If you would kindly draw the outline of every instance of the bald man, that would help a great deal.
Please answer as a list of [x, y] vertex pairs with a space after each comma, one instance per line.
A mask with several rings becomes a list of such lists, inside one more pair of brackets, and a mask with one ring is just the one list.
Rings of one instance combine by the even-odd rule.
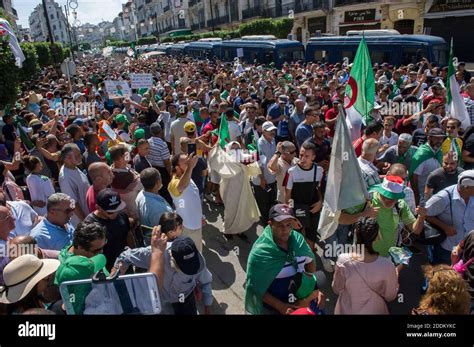
[[21, 235], [9, 240], [9, 255], [10, 261], [22, 255], [27, 254], [31, 254], [36, 256], [41, 259], [58, 259], [59, 253], [61, 251], [53, 250], [47, 250], [39, 248], [36, 241], [32, 236], [26, 235]]
[[106, 188], [110, 187], [114, 178], [113, 172], [110, 166], [105, 163], [101, 162], [97, 162], [91, 164], [88, 169], [88, 173], [90, 178], [92, 182], [92, 186], [88, 190], [86, 195], [86, 199], [88, 207], [90, 212], [94, 212], [97, 208], [96, 201], [96, 195], [102, 190]]
[[288, 127], [293, 144], [294, 143], [296, 143], [296, 137], [295, 135], [296, 129], [301, 122], [305, 119], [304, 110], [305, 105], [305, 101], [301, 100], [302, 99], [297, 99], [295, 102], [295, 106], [293, 111], [290, 116], [289, 121]]

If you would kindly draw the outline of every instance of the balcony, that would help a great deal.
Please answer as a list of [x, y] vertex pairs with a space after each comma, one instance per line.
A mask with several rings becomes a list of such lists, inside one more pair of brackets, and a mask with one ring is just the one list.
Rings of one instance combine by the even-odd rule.
[[335, 1], [334, 4], [335, 7], [339, 6], [343, 6], [357, 4], [374, 2], [377, 0], [333, 0]]
[[163, 13], [165, 13], [169, 11], [170, 11], [170, 6], [168, 5], [163, 8]]

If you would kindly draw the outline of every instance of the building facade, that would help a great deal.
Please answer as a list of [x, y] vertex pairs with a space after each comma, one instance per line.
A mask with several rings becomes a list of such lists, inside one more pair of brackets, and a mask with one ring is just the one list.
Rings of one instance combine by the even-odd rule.
[[1, 8], [11, 17], [12, 21], [10, 24], [14, 30], [17, 29], [17, 25], [16, 22], [18, 19], [18, 14], [15, 8], [13, 7], [12, 0], [0, 0], [0, 8]]
[[[48, 15], [54, 42], [69, 43], [69, 38], [67, 30], [67, 23], [66, 18], [59, 4], [58, 4], [52, 0], [46, 0], [47, 15]], [[29, 20], [30, 32], [32, 40], [37, 42], [49, 40], [48, 30], [44, 12], [42, 4], [38, 4], [30, 15]]]

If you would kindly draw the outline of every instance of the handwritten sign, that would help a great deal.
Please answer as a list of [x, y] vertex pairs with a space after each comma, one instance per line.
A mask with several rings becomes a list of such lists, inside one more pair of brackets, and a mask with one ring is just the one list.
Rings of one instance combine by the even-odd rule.
[[130, 98], [131, 96], [131, 90], [129, 86], [127, 81], [106, 80], [105, 83], [105, 87], [107, 92], [110, 99], [125, 98]]
[[134, 89], [146, 88], [149, 89], [153, 86], [153, 78], [152, 74], [132, 74], [130, 75], [131, 79], [131, 88]]
[[237, 48], [237, 57], [239, 57], [239, 58], [244, 56], [243, 48]]

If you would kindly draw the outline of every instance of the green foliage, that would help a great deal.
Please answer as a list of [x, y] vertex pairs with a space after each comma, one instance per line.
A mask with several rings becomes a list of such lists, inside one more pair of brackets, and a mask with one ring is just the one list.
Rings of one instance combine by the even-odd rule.
[[34, 44], [25, 42], [20, 44], [20, 45], [23, 52], [25, 56], [25, 61], [23, 62], [23, 66], [20, 70], [20, 76], [21, 80], [29, 80], [34, 76], [39, 73], [40, 69], [38, 62], [38, 56]]
[[143, 37], [138, 39], [137, 44], [138, 45], [148, 45], [157, 43], [157, 38], [154, 36], [150, 36], [148, 37]]
[[[294, 20], [289, 18], [285, 18], [275, 19], [269, 18], [267, 19], [261, 19], [243, 24], [236, 30], [228, 30], [210, 31], [198, 34], [175, 37], [174, 38], [168, 37], [159, 38], [161, 43], [184, 41], [192, 41], [204, 38], [216, 37], [224, 39], [232, 39], [247, 35], [274, 35], [278, 38], [287, 38], [292, 29]], [[116, 47], [124, 47], [129, 45], [129, 43], [124, 43], [123, 45], [117, 44]], [[138, 44], [139, 45], [148, 43], [141, 43], [139, 39]]]
[[239, 28], [240, 33], [242, 36], [249, 35], [274, 35], [278, 38], [287, 38], [288, 34], [290, 33], [293, 26], [293, 19], [287, 18], [282, 18], [280, 19], [262, 19], [258, 20], [248, 23], [242, 24]]
[[38, 57], [38, 62], [41, 68], [53, 64], [53, 58], [51, 52], [50, 44], [47, 42], [36, 42], [34, 44]]
[[0, 109], [2, 109], [8, 104], [14, 103], [16, 99], [19, 88], [19, 79], [20, 71], [15, 64], [15, 60], [13, 55], [8, 44], [4, 43], [0, 45]]
[[87, 43], [82, 43], [79, 45], [79, 49], [82, 51], [90, 50], [92, 49], [91, 44], [86, 42]]

